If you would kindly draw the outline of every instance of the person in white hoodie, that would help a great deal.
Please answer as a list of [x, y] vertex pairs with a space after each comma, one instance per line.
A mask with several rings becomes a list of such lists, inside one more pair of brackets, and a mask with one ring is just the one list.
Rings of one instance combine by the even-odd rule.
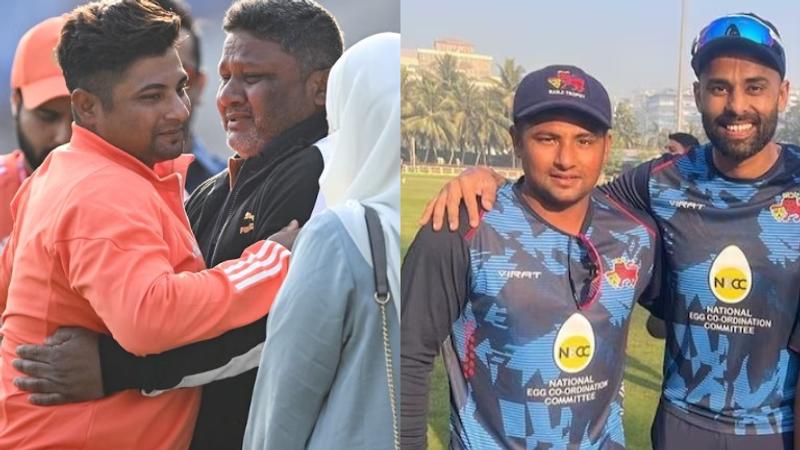
[[[245, 435], [244, 449], [327, 449], [336, 448], [380, 450], [396, 447], [396, 406], [399, 394], [392, 386], [399, 376], [399, 278], [400, 274], [399, 223], [399, 196], [400, 98], [399, 69], [400, 35], [384, 33], [368, 37], [347, 50], [330, 71], [326, 104], [330, 132], [336, 136], [333, 151], [321, 177], [320, 186], [330, 209], [309, 221], [298, 236], [293, 252], [293, 263], [271, 312]], [[365, 217], [365, 206], [377, 211], [385, 244], [389, 297], [383, 309], [376, 300], [376, 278]]]

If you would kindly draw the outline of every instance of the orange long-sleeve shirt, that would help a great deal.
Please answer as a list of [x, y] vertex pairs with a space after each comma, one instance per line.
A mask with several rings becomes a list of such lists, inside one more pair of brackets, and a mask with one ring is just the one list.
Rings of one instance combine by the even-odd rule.
[[184, 389], [149, 398], [130, 390], [96, 401], [43, 408], [29, 404], [27, 394], [17, 389], [11, 381], [20, 374], [10, 365], [17, 344], [42, 342], [60, 326], [79, 326], [112, 335], [125, 349], [140, 355], [160, 352], [195, 341], [210, 338], [253, 321], [266, 314], [288, 267], [289, 251], [274, 242], [262, 241], [248, 248], [239, 260], [228, 261], [206, 271], [184, 210], [182, 177], [191, 159], [182, 157], [150, 168], [84, 128], [74, 125], [71, 144], [58, 150], [23, 185], [13, 203], [14, 229], [0, 264], [0, 308], [4, 307], [0, 359], [0, 449], [138, 449], [171, 450], [188, 448], [199, 401], [199, 389]]

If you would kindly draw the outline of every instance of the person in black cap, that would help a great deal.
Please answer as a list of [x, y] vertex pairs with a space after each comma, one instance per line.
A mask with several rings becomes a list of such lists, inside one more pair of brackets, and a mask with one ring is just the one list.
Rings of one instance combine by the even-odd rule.
[[658, 292], [658, 271], [654, 267], [658, 240], [653, 222], [624, 208], [594, 188], [611, 146], [611, 106], [605, 89], [597, 80], [575, 66], [550, 66], [525, 76], [514, 95], [512, 137], [516, 155], [521, 158], [524, 174], [516, 183], [507, 183], [498, 191], [495, 207], [483, 214], [476, 229], [463, 226], [455, 233], [435, 233], [430, 226], [420, 230], [410, 247], [402, 267], [401, 400], [401, 443], [403, 449], [424, 449], [430, 372], [438, 349], [442, 347], [451, 388], [451, 449], [581, 448], [620, 450], [626, 446], [622, 423], [622, 384], [628, 324], [635, 300], [654, 309], [652, 292]]
[[[622, 203], [648, 213], [662, 230], [665, 274], [664, 313], [667, 323], [663, 392], [652, 430], [653, 449], [738, 449], [780, 450], [793, 448], [797, 375], [800, 367], [800, 325], [797, 318], [800, 278], [800, 147], [773, 141], [779, 114], [786, 109], [789, 88], [783, 44], [775, 25], [753, 14], [740, 12], [715, 19], [698, 34], [692, 49], [692, 66], [698, 79], [694, 85], [695, 99], [710, 144], [694, 148], [681, 158], [668, 156], [640, 165], [602, 189]], [[493, 204], [493, 174], [477, 170], [449, 187], [439, 204], [458, 202], [461, 186], [468, 186], [464, 202], [476, 212], [475, 185], [482, 189], [484, 206]]]

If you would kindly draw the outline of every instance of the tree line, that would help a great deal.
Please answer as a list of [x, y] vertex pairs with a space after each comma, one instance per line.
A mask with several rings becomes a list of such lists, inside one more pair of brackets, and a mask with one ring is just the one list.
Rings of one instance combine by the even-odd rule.
[[[456, 57], [445, 55], [437, 59], [433, 69], [420, 68], [412, 73], [406, 66], [401, 67], [401, 83], [402, 97], [401, 110], [402, 156], [405, 163], [428, 164], [473, 165], [486, 164], [499, 167], [515, 167], [519, 164], [514, 157], [511, 139], [508, 132], [514, 95], [517, 86], [526, 72], [512, 57], [497, 66], [499, 76], [481, 80], [472, 79], [459, 69]], [[668, 130], [661, 130], [654, 124], [642, 128], [630, 103], [623, 100], [616, 105], [614, 112], [613, 147], [606, 170], [606, 175], [615, 176], [623, 167], [623, 160], [641, 161], [656, 156], [666, 143]], [[778, 141], [800, 144], [800, 103], [783, 115], [778, 134]], [[699, 124], [690, 124], [689, 132], [705, 142], [704, 133]], [[623, 149], [637, 149], [633, 153]]]

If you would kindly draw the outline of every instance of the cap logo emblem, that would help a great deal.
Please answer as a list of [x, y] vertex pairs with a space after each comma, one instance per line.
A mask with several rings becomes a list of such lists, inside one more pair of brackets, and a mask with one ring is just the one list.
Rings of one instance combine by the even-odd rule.
[[547, 78], [548, 84], [555, 89], [551, 89], [547, 92], [552, 95], [566, 95], [574, 97], [585, 98], [585, 79], [579, 76], [572, 75], [570, 71], [564, 71], [558, 70], [555, 76]]

